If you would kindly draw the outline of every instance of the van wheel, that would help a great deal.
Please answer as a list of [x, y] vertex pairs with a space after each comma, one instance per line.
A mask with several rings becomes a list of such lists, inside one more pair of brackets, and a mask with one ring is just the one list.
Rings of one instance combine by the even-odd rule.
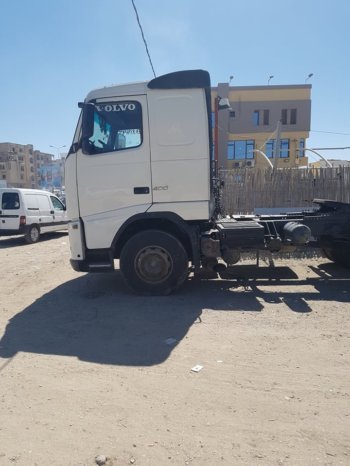
[[187, 277], [188, 267], [188, 255], [182, 243], [175, 237], [168, 233], [158, 230], [148, 230], [134, 235], [125, 245], [122, 250], [120, 258], [120, 269], [125, 281], [132, 291], [140, 294], [157, 295], [165, 295], [170, 293], [183, 284]]
[[24, 237], [26, 242], [30, 244], [38, 242], [38, 241], [40, 237], [40, 229], [37, 225], [33, 225], [31, 226], [30, 226], [26, 233]]

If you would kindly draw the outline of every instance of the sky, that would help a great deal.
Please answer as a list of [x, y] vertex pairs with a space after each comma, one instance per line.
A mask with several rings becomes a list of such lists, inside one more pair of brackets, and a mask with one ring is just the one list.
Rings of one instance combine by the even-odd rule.
[[[349, 30], [350, 0], [134, 0], [143, 28], [155, 71], [157, 75], [179, 70], [200, 68], [210, 71], [212, 85], [232, 79], [231, 86], [267, 85], [269, 76], [274, 76], [270, 84], [304, 84], [308, 74], [314, 73], [307, 83], [312, 84], [311, 133], [306, 145], [310, 148], [350, 146], [350, 41]], [[79, 114], [77, 103], [83, 100], [90, 90], [108, 85], [153, 79], [153, 75], [135, 15], [131, 0], [0, 0], [0, 85], [1, 99], [0, 122], [0, 142], [31, 144], [38, 150], [56, 154], [67, 151], [71, 143]], [[326, 158], [350, 159], [350, 149], [344, 150], [321, 151]], [[317, 156], [309, 152], [310, 161], [317, 161]]]

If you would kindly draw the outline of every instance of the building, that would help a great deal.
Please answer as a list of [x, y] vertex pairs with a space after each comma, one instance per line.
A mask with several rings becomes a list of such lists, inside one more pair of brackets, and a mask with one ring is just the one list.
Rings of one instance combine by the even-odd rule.
[[9, 187], [22, 188], [40, 188], [41, 172], [43, 167], [52, 164], [54, 157], [52, 154], [44, 153], [34, 149], [32, 144], [23, 145], [9, 142], [0, 143], [0, 180]]
[[325, 168], [330, 166], [330, 165], [335, 168], [342, 167], [350, 167], [350, 162], [349, 160], [335, 159], [328, 159], [327, 157], [328, 164], [323, 160], [318, 160], [320, 161], [310, 163], [309, 166], [312, 168]]
[[38, 165], [37, 175], [38, 179], [38, 188], [43, 189], [60, 194], [64, 191], [64, 167], [66, 154], [60, 154], [60, 158], [56, 159], [50, 159], [48, 160], [44, 158], [45, 154], [41, 154], [42, 160], [40, 165]]
[[[311, 85], [280, 85], [232, 87], [227, 83], [219, 83], [217, 87], [212, 87], [212, 106], [214, 110], [216, 101], [222, 98], [228, 98], [231, 109], [218, 111], [218, 123], [217, 127], [218, 141], [218, 163], [219, 167], [230, 169], [246, 166], [251, 167], [266, 167], [270, 165], [266, 159], [265, 154], [277, 168], [287, 167], [308, 166], [308, 159], [305, 155], [306, 140], [309, 136], [311, 113]], [[215, 113], [213, 113], [213, 127], [215, 127]], [[278, 149], [275, 141], [279, 139], [280, 143]]]

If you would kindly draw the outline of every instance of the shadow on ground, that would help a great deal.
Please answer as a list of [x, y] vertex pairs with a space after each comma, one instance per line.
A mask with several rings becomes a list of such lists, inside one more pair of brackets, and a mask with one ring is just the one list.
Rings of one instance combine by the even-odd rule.
[[[144, 297], [131, 295], [125, 290], [119, 272], [112, 274], [84, 275], [63, 284], [41, 297], [9, 321], [4, 335], [0, 342], [0, 357], [10, 358], [20, 351], [35, 353], [74, 356], [82, 360], [102, 364], [150, 366], [165, 361], [177, 343], [183, 339], [191, 326], [199, 322], [203, 309], [224, 311], [259, 312], [264, 308], [263, 303], [276, 303], [283, 302], [294, 312], [310, 312], [309, 300], [324, 300], [350, 302], [350, 272], [330, 263], [312, 269], [319, 277], [300, 280], [289, 267], [257, 268], [253, 266], [237, 266], [234, 272], [222, 273], [221, 280], [211, 280], [206, 274], [190, 279], [178, 293], [165, 297]], [[295, 285], [312, 285], [314, 292], [295, 292]], [[177, 339], [174, 345], [165, 344], [168, 338]], [[274, 291], [264, 291], [264, 285], [268, 285]], [[284, 287], [290, 285], [294, 287], [289, 293]], [[279, 291], [282, 285], [284, 292]]]
[[[0, 249], [11, 248], [22, 246], [30, 246], [25, 240], [23, 235], [18, 236], [10, 236], [8, 237], [0, 236]], [[54, 232], [50, 232], [41, 234], [39, 241], [40, 243], [48, 241], [62, 237], [68, 237], [68, 231], [64, 230], [65, 231]]]

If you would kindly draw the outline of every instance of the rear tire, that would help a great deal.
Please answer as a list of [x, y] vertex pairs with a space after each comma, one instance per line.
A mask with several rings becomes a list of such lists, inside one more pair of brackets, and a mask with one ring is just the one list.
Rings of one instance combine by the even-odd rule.
[[32, 244], [38, 242], [40, 237], [40, 230], [39, 226], [35, 225], [31, 225], [26, 232], [24, 236], [26, 242], [30, 244]]
[[324, 248], [323, 251], [326, 257], [337, 264], [339, 264], [346, 268], [350, 268], [350, 248]]
[[166, 232], [158, 230], [147, 230], [139, 233], [130, 238], [123, 248], [120, 257], [120, 269], [124, 279], [127, 284], [132, 291], [139, 294], [154, 295], [165, 295], [180, 287], [187, 278], [188, 266], [188, 255], [183, 245], [177, 238]]

